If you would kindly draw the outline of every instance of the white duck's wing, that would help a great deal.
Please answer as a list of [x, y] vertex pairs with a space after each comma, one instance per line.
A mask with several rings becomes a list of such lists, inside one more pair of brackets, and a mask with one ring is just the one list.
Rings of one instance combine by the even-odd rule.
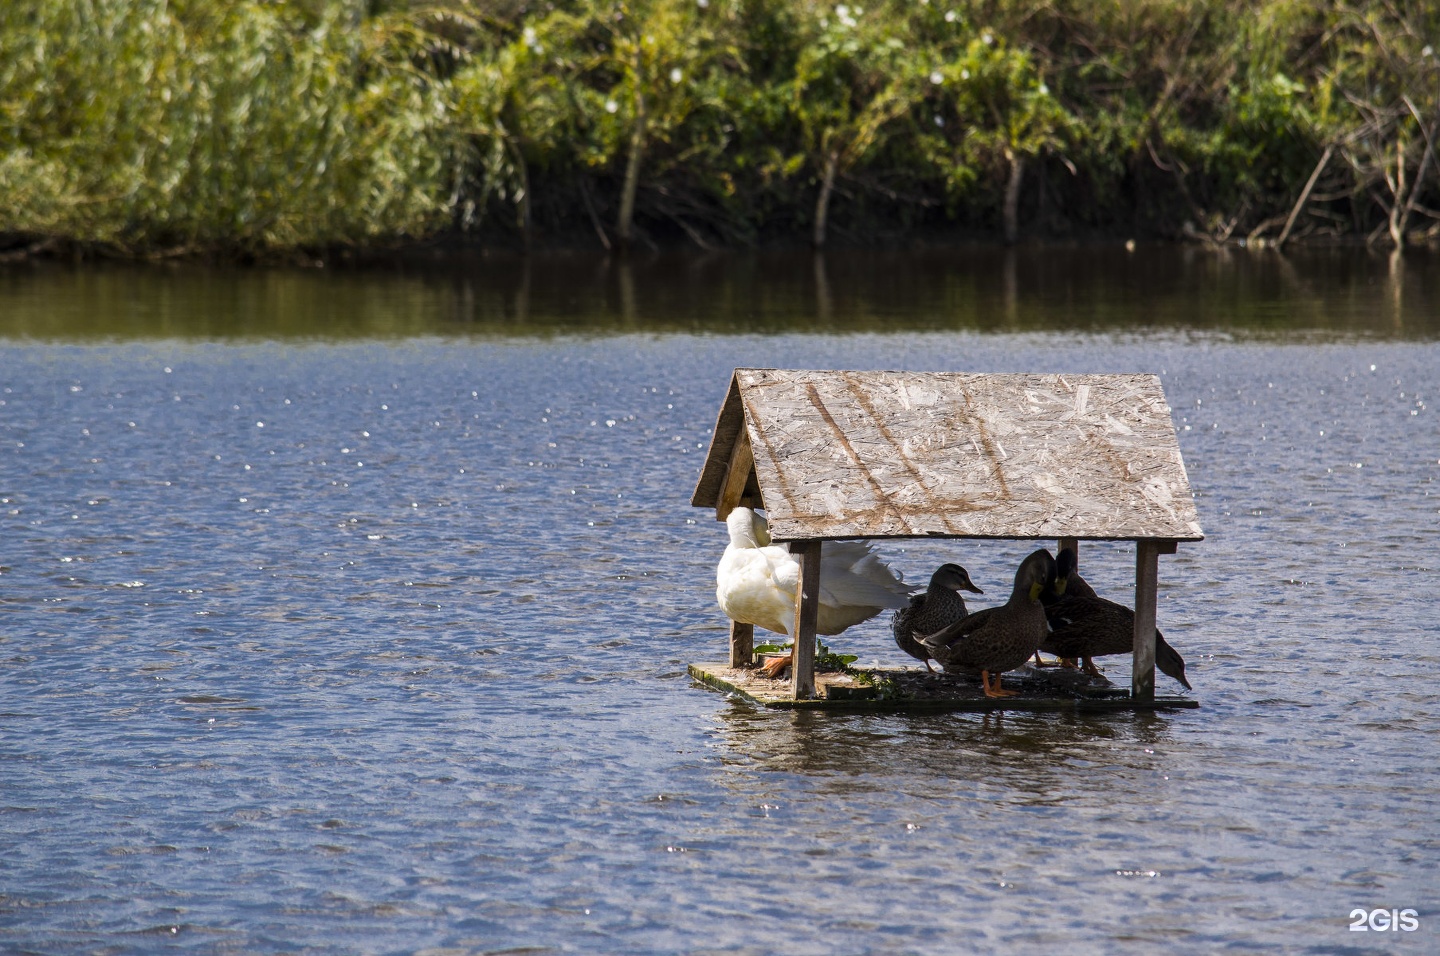
[[[844, 540], [824, 542], [822, 550], [822, 566], [837, 571], [847, 571], [864, 576], [876, 576], [898, 582], [903, 580], [903, 575], [892, 569], [868, 541]], [[910, 591], [922, 590], [911, 586]]]
[[871, 545], [866, 541], [841, 540], [839, 541], [824, 541], [822, 547], [822, 567], [831, 569], [832, 573], [850, 570], [863, 563], [879, 560]]
[[733, 620], [754, 625], [778, 633], [789, 635], [793, 626], [795, 589], [799, 572], [794, 560], [783, 548], [739, 548], [731, 546], [727, 548], [717, 568], [717, 600], [723, 612]]
[[904, 584], [901, 575], [892, 569], [863, 541], [825, 542], [822, 548], [821, 575], [821, 603], [836, 607], [850, 605], [878, 608], [907, 608], [916, 589]]
[[771, 545], [757, 550], [766, 562], [768, 573], [775, 588], [785, 594], [792, 602], [799, 584], [800, 569], [798, 559], [783, 545]]
[[[761, 544], [769, 538], [764, 520], [747, 509], [734, 509], [728, 522], [731, 540], [717, 568], [717, 601], [730, 619], [793, 636], [796, 591], [799, 583], [799, 562], [786, 546]], [[905, 586], [899, 575], [881, 560], [865, 541], [824, 542], [822, 545], [817, 629], [824, 634], [834, 634], [877, 615], [881, 609], [908, 607], [913, 588]]]
[[908, 607], [910, 592], [891, 582], [850, 574], [830, 576], [824, 575], [822, 570], [819, 598], [822, 607], [837, 608], [851, 606], [878, 610], [888, 608], [896, 609]]

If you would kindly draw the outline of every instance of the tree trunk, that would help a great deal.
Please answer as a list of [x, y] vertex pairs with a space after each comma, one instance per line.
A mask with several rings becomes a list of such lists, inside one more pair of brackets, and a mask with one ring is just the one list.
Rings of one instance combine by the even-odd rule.
[[622, 248], [627, 247], [631, 240], [634, 208], [640, 170], [645, 143], [646, 117], [644, 95], [637, 87], [635, 98], [635, 118], [623, 187], [620, 207], [616, 230], [618, 242]]
[[[1440, 134], [1440, 121], [1433, 130], [1427, 128], [1419, 112], [1407, 96], [1404, 101], [1417, 122], [1426, 141], [1426, 146], [1415, 178], [1398, 219], [1398, 223], [1391, 229], [1395, 237], [1397, 249], [1402, 247], [1403, 238], [1408, 226], [1408, 221], [1435, 151], [1435, 136]], [[1400, 207], [1400, 198], [1397, 194], [1395, 206]]]
[[825, 247], [828, 213], [828, 206], [837, 172], [839, 155], [837, 151], [832, 151], [827, 156], [819, 195], [817, 199], [813, 237], [813, 245], [817, 250]]
[[532, 232], [532, 210], [528, 169], [523, 155], [513, 139], [507, 139], [507, 145], [520, 176], [521, 184], [519, 199], [519, 221], [524, 249], [528, 252], [531, 248]]
[[1003, 215], [1004, 240], [1006, 244], [1014, 244], [1018, 236], [1018, 204], [1024, 169], [1024, 158], [1007, 149], [1006, 156], [1010, 163], [1010, 170], [1004, 198]]
[[584, 205], [593, 227], [602, 246], [608, 253], [611, 249], [612, 245], [604, 230], [594, 206], [585, 176], [581, 174], [577, 180]]
[[1333, 154], [1334, 144], [1328, 144], [1305, 186], [1290, 214], [1281, 233], [1275, 243], [1277, 248], [1282, 247], [1288, 239], [1298, 216], [1307, 202], [1310, 195], [1319, 178]]
[[1405, 144], [1401, 140], [1396, 147], [1396, 177], [1392, 187], [1394, 200], [1391, 206], [1388, 225], [1391, 238], [1396, 250], [1403, 249], [1404, 239], [1401, 221], [1406, 191]]
[[824, 254], [817, 248], [813, 256], [813, 270], [816, 289], [816, 315], [822, 327], [829, 327], [833, 317], [833, 303]]

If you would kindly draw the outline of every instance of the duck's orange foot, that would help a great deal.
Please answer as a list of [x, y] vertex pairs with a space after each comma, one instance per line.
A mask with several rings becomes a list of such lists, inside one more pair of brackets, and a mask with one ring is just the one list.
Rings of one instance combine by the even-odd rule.
[[1063, 660], [1059, 659], [1052, 661], [1047, 661], [1043, 659], [1038, 651], [1034, 654], [1034, 666], [1038, 668], [1043, 668], [1063, 666]]
[[790, 667], [792, 661], [793, 653], [782, 657], [772, 658], [759, 668], [766, 676], [772, 679], [778, 679], [783, 672]]
[[1003, 698], [1017, 696], [1018, 692], [1007, 690], [1002, 687], [1000, 674], [995, 674], [993, 678], [993, 686], [989, 671], [982, 671], [982, 684], [985, 696], [992, 698]]
[[1082, 670], [1088, 675], [1092, 677], [1099, 678], [1103, 677], [1103, 672], [1094, 664], [1093, 659], [1086, 657], [1083, 661]]
[[1079, 665], [1076, 659], [1072, 658], [1059, 658], [1057, 661], [1058, 666], [1068, 670], [1074, 670], [1078, 669]]

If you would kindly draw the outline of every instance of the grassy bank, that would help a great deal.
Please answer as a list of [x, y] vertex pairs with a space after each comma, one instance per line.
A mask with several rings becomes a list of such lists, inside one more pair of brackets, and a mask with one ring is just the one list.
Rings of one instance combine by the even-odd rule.
[[511, 0], [223, 2], [216, 0], [24, 0], [0, 6], [0, 251], [13, 255], [59, 247], [151, 255], [197, 253], [254, 256], [445, 237], [516, 249], [530, 243], [736, 245], [774, 240], [867, 243], [931, 234], [1009, 239], [1131, 235], [1282, 241], [1350, 236], [1396, 246], [1440, 236], [1440, 9], [1429, 3], [1160, 0], [1105, 5], [1074, 0], [898, 0], [847, 5], [795, 0]]

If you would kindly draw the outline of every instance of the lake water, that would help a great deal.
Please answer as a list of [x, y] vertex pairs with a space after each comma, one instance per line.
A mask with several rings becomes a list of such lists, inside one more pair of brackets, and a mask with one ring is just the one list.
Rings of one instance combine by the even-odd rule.
[[[1414, 952], [1440, 952], [1440, 702], [1436, 548], [1440, 541], [1440, 257], [1420, 253], [1398, 261], [1351, 250], [1279, 256], [1147, 248], [1097, 250], [647, 259], [626, 267], [580, 257], [343, 272], [141, 267], [12, 267], [0, 272], [0, 951], [47, 953], [513, 953]], [[712, 592], [724, 527], [688, 501], [732, 367], [1158, 373], [1167, 392], [1207, 539], [1161, 558], [1160, 625], [1185, 659], [1200, 709], [1155, 715], [845, 716], [762, 711], [693, 684], [685, 664], [722, 656], [727, 634]], [[913, 582], [953, 558], [997, 599], [1030, 542], [891, 542], [882, 551]], [[1086, 544], [1081, 568], [1101, 592], [1129, 602], [1133, 548]], [[878, 619], [828, 642], [869, 662], [907, 664]], [[1373, 909], [1414, 909], [1416, 929], [1352, 930]], [[1111, 679], [1128, 683], [1126, 662], [1107, 658]]]

